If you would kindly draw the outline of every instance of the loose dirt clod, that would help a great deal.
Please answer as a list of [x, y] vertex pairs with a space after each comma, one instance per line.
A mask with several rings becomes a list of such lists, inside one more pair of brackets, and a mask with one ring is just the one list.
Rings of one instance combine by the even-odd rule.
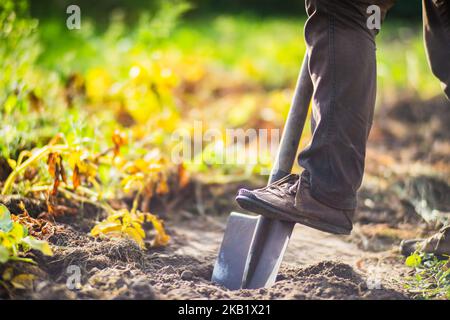
[[186, 270], [182, 272], [181, 276], [180, 276], [182, 280], [192, 280], [193, 276], [194, 276], [193, 272], [189, 270]]

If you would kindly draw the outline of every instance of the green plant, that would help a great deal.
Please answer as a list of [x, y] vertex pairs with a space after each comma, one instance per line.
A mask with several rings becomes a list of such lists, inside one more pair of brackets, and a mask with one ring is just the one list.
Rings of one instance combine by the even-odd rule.
[[29, 106], [29, 96], [34, 88], [29, 81], [32, 76], [35, 61], [40, 50], [38, 45], [36, 36], [37, 20], [30, 19], [27, 14], [27, 1], [23, 0], [1, 0], [0, 5], [0, 67], [2, 71], [0, 74], [0, 114], [4, 113], [8, 114], [18, 110], [27, 111]]
[[407, 258], [405, 264], [414, 269], [414, 275], [407, 278], [406, 281], [405, 286], [410, 293], [412, 293], [415, 298], [432, 299], [450, 299], [450, 260], [448, 257], [444, 260], [438, 258], [432, 254], [420, 253], [416, 252]]
[[47, 241], [39, 240], [29, 235], [26, 227], [17, 222], [13, 221], [10, 212], [4, 205], [0, 204], [0, 264], [3, 264], [11, 260], [14, 261], [35, 262], [30, 258], [23, 257], [29, 250], [37, 250], [46, 255], [52, 255], [52, 251], [50, 246]]
[[[141, 196], [148, 202], [154, 194], [162, 195], [169, 192], [166, 175], [168, 168], [167, 162], [160, 159], [136, 159], [132, 161], [128, 161], [120, 155], [120, 150], [126, 143], [126, 135], [117, 130], [112, 138], [114, 146], [98, 154], [94, 154], [90, 150], [67, 144], [52, 144], [63, 138], [59, 135], [46, 146], [32, 151], [23, 151], [17, 161], [9, 159], [13, 170], [6, 180], [3, 186], [2, 194], [10, 194], [17, 185], [15, 181], [24, 175], [22, 183], [26, 182], [27, 188], [23, 193], [36, 192], [42, 192], [46, 196], [48, 213], [43, 216], [57, 216], [64, 213], [57, 210], [55, 206], [58, 194], [79, 202], [88, 202], [100, 207], [108, 213], [108, 217], [94, 227], [91, 233], [94, 236], [104, 235], [114, 237], [128, 237], [134, 240], [143, 248], [146, 235], [142, 225], [146, 222], [151, 222], [156, 232], [153, 245], [158, 246], [166, 245], [170, 238], [165, 232], [161, 221], [154, 215], [136, 210]], [[97, 178], [99, 163], [117, 173], [122, 172], [123, 177], [122, 184], [125, 192], [133, 191], [137, 192], [132, 210], [123, 209], [118, 211], [111, 208], [102, 196], [103, 188]], [[9, 212], [5, 211], [4, 218], [4, 230], [12, 232], [12, 236], [21, 236], [21, 225], [17, 223], [10, 228], [8, 224], [10, 219]], [[35, 174], [30, 182], [25, 176], [24, 171], [34, 169]], [[23, 240], [37, 245], [32, 238]], [[48, 165], [45, 169], [42, 165], [46, 159]], [[68, 184], [68, 177], [72, 177], [72, 183]], [[181, 181], [182, 173], [178, 172]], [[5, 249], [2, 255], [6, 257]]]

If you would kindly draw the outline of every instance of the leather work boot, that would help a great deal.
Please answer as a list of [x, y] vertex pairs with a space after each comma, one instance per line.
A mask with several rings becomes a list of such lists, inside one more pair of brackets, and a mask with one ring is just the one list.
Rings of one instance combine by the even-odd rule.
[[291, 174], [263, 188], [252, 190], [240, 189], [236, 198], [236, 200], [243, 209], [262, 215], [268, 218], [302, 224], [325, 232], [336, 234], [350, 234], [352, 227], [351, 219], [355, 210], [345, 210], [332, 208], [316, 200], [310, 195], [309, 186], [296, 174]]
[[439, 232], [430, 237], [426, 239], [419, 239], [403, 240], [400, 245], [401, 255], [408, 256], [417, 251], [434, 254], [438, 256], [450, 256], [450, 225], [446, 225], [448, 226], [443, 227]]

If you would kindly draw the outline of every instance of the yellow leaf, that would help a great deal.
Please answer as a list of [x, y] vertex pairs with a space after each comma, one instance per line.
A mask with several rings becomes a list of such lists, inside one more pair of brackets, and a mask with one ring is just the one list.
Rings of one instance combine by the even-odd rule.
[[124, 232], [138, 244], [141, 248], [145, 248], [145, 244], [143, 240], [143, 237], [141, 237], [141, 234], [133, 228], [129, 227], [127, 228], [126, 228]]
[[153, 226], [154, 227], [156, 232], [156, 235], [153, 246], [165, 246], [169, 242], [170, 238], [166, 233], [163, 226], [162, 221], [156, 217], [156, 216], [149, 213], [146, 216], [148, 221], [152, 222]]
[[43, 254], [50, 256], [54, 255], [53, 254], [53, 252], [50, 246], [46, 241], [44, 244], [43, 242], [42, 248], [41, 250]]
[[79, 172], [79, 168], [78, 165], [75, 165], [73, 172], [72, 179], [73, 187], [75, 191], [79, 185], [80, 187], [81, 181]]
[[120, 131], [121, 130], [115, 130], [114, 135], [113, 133], [112, 139], [114, 146], [114, 156], [118, 156], [120, 152], [120, 147], [126, 144], [127, 142], [127, 137], [125, 133]]
[[154, 245], [159, 246], [166, 245], [170, 238], [165, 232], [161, 221], [154, 215], [147, 213], [143, 213], [139, 211], [135, 212], [131, 212], [126, 209], [122, 209], [113, 213], [103, 221], [97, 224], [91, 231], [91, 235], [96, 236], [103, 234], [110, 237], [114, 236], [127, 237], [135, 241], [141, 248], [145, 248], [144, 238], [147, 237], [142, 225], [146, 221], [152, 222], [153, 226], [156, 231], [156, 236], [154, 241]]
[[108, 96], [108, 92], [112, 84], [112, 81], [110, 76], [106, 70], [99, 68], [96, 68], [89, 70], [86, 76], [86, 92], [88, 97], [94, 100], [101, 100]]
[[405, 262], [405, 264], [409, 267], [415, 268], [420, 266], [422, 262], [421, 256], [419, 254], [415, 253], [414, 253], [408, 257], [407, 258]]
[[2, 276], [3, 280], [8, 281], [10, 281], [12, 279], [13, 275], [13, 268], [11, 267], [9, 267], [4, 270], [6, 271], [4, 271]]
[[27, 245], [32, 249], [37, 250], [41, 252], [45, 255], [52, 256], [53, 254], [52, 250], [50, 246], [47, 241], [39, 240], [34, 238], [30, 236], [28, 236], [22, 239], [22, 243], [23, 243]]
[[160, 181], [157, 186], [156, 193], [161, 195], [163, 194], [167, 194], [169, 192], [169, 188], [166, 180], [164, 179]]
[[0, 264], [5, 263], [9, 260], [10, 256], [10, 253], [8, 249], [2, 244], [0, 244]]
[[178, 172], [179, 186], [181, 188], [185, 187], [189, 182], [190, 179], [189, 174], [184, 165], [183, 164], [179, 164], [178, 168]]
[[91, 231], [91, 235], [95, 237], [101, 234], [106, 234], [114, 232], [120, 232], [122, 228], [122, 226], [118, 223], [106, 221], [103, 221], [96, 225]]
[[17, 241], [21, 240], [25, 235], [25, 230], [23, 226], [19, 223], [17, 222], [13, 222], [13, 226], [11, 230], [9, 231], [9, 235], [11, 236]]
[[11, 279], [11, 284], [17, 289], [32, 289], [33, 287], [33, 282], [35, 278], [35, 276], [31, 274], [20, 274]]
[[14, 170], [16, 168], [17, 164], [17, 162], [13, 159], [8, 158], [7, 160], [8, 164], [10, 167], [10, 168]]
[[139, 189], [143, 187], [143, 181], [144, 177], [142, 174], [138, 173], [137, 174], [133, 174], [125, 177], [121, 182], [124, 193], [128, 193], [135, 189]]
[[142, 228], [142, 225], [138, 222], [133, 221], [132, 224], [131, 224], [134, 229], [139, 233], [142, 238], [145, 238], [145, 232]]

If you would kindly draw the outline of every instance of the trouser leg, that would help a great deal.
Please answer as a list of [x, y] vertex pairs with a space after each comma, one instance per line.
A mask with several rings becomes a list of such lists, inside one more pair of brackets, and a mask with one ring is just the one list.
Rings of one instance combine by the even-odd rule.
[[450, 99], [450, 0], [423, 0], [423, 11], [424, 33], [424, 38], [429, 62], [433, 73], [441, 82], [448, 98]]
[[372, 122], [376, 91], [376, 75], [375, 38], [376, 30], [370, 30], [367, 26], [367, 7], [372, 4], [381, 4], [383, 17], [391, 1], [347, 0], [306, 0], [308, 19], [305, 26], [305, 38], [309, 59], [309, 70], [314, 87], [313, 100], [313, 135], [311, 143], [299, 156], [299, 163], [305, 170], [303, 176], [310, 184], [312, 197], [332, 207], [343, 209], [354, 209], [356, 205], [356, 192], [363, 178], [366, 143]]

